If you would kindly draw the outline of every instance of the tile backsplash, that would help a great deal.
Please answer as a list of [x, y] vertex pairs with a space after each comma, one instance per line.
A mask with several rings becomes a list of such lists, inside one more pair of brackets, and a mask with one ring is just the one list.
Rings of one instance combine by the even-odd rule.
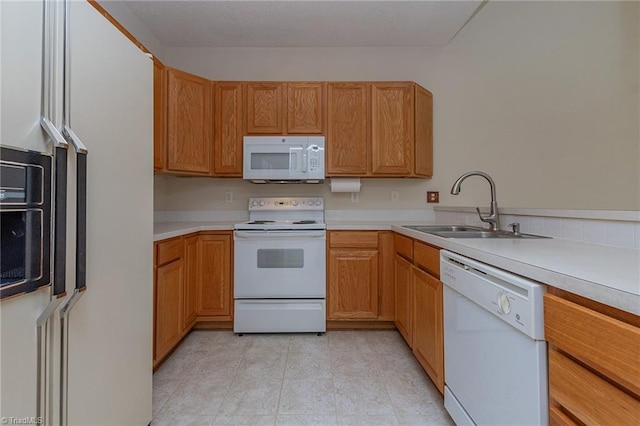
[[[520, 223], [521, 232], [571, 240], [623, 247], [640, 249], [640, 220], [616, 220], [602, 218], [564, 217], [566, 213], [558, 210], [558, 217], [549, 216], [549, 212], [545, 211], [544, 215], [538, 216], [534, 213], [524, 214], [516, 214], [500, 213], [501, 229], [510, 229], [508, 225], [515, 222]], [[446, 224], [463, 223], [468, 225], [485, 227], [488, 225], [480, 221], [476, 212], [462, 211], [435, 211], [435, 219], [437, 223]]]

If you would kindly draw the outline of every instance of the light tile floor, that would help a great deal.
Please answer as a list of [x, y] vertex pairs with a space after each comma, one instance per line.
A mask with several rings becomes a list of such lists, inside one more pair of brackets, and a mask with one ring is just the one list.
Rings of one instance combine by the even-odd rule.
[[311, 334], [247, 334], [240, 336], [225, 331], [193, 331], [153, 376], [153, 425], [388, 425], [454, 425], [443, 407], [442, 398], [397, 331], [330, 331], [322, 336]]

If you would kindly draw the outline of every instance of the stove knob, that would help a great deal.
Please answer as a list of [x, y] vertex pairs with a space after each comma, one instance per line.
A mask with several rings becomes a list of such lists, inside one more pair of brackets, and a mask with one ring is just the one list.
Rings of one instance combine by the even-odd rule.
[[259, 204], [260, 206], [264, 206], [265, 205], [265, 201], [264, 200], [260, 200]]
[[251, 204], [251, 206], [255, 207], [256, 206], [258, 205], [258, 201], [257, 200], [253, 200]]
[[511, 310], [511, 303], [506, 293], [502, 292], [500, 292], [497, 297], [497, 301], [499, 312], [502, 314], [509, 314]]
[[292, 203], [293, 206], [298, 206], [298, 202], [297, 200], [293, 200]]
[[308, 205], [311, 206], [313, 206], [315, 204], [315, 200], [311, 199], [308, 201]]

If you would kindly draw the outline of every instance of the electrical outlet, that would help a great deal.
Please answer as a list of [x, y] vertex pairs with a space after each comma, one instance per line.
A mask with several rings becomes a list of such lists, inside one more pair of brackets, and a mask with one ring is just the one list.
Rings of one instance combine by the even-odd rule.
[[400, 201], [400, 192], [396, 190], [392, 190], [394, 191], [391, 191], [391, 202], [396, 203]]
[[428, 191], [427, 194], [427, 203], [439, 203], [439, 192], [437, 191]]
[[229, 203], [233, 202], [233, 193], [232, 191], [228, 191], [226, 192], [225, 193], [225, 203]]

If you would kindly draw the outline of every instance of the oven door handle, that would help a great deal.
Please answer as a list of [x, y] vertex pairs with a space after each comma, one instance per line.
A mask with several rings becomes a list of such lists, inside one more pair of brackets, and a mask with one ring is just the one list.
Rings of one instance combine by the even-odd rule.
[[326, 231], [321, 230], [315, 231], [311, 230], [291, 231], [238, 231], [237, 229], [234, 233], [234, 239], [279, 239], [283, 238], [292, 239], [305, 239], [314, 238], [322, 239], [326, 238]]

